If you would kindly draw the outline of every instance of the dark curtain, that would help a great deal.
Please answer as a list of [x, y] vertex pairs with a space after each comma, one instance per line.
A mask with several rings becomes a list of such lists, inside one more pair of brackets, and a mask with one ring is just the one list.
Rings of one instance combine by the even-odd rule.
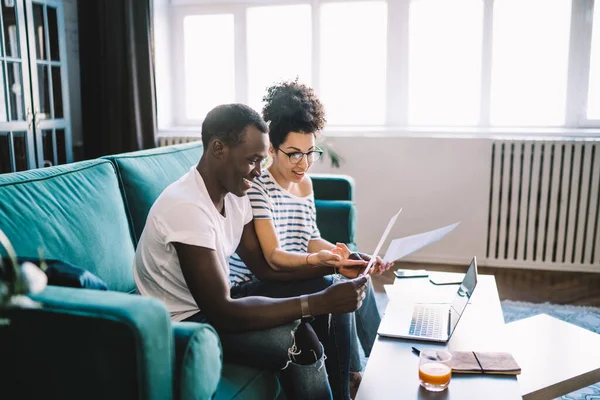
[[84, 157], [88, 159], [106, 155], [155, 147], [156, 117], [156, 108], [153, 51], [152, 8], [153, 0], [79, 0], [78, 5], [82, 116], [84, 151]]

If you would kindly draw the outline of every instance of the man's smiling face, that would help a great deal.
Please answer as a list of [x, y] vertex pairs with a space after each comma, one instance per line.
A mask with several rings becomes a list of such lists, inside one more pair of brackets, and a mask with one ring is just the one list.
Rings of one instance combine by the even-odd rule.
[[227, 191], [232, 193], [239, 197], [245, 196], [251, 186], [253, 179], [261, 175], [261, 165], [263, 160], [267, 157], [269, 144], [269, 137], [267, 133], [263, 133], [253, 125], [248, 125], [244, 130], [241, 143], [233, 147], [226, 147], [226, 153], [223, 160], [224, 164], [221, 177], [221, 184]]

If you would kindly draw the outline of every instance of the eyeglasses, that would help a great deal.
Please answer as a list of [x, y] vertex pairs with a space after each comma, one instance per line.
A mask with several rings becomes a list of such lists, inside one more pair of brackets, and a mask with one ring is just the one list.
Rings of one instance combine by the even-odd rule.
[[308, 164], [316, 161], [320, 158], [324, 151], [320, 149], [313, 150], [306, 153], [300, 152], [294, 152], [288, 153], [284, 151], [279, 148], [276, 149], [280, 151], [284, 154], [288, 156], [291, 163], [296, 164], [300, 163], [303, 159], [306, 154]]

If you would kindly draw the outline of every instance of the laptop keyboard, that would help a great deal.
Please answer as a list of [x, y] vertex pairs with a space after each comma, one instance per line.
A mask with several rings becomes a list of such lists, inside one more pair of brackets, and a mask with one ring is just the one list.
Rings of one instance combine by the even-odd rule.
[[442, 307], [434, 307], [426, 305], [415, 305], [409, 331], [410, 335], [433, 338], [441, 338], [443, 309]]

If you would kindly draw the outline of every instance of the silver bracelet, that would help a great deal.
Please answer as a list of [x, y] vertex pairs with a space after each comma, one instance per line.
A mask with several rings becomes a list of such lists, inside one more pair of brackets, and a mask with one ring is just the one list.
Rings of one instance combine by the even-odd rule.
[[308, 299], [308, 295], [302, 295], [301, 297], [300, 295], [300, 300], [301, 308], [302, 318], [307, 318], [312, 317], [310, 311]]

